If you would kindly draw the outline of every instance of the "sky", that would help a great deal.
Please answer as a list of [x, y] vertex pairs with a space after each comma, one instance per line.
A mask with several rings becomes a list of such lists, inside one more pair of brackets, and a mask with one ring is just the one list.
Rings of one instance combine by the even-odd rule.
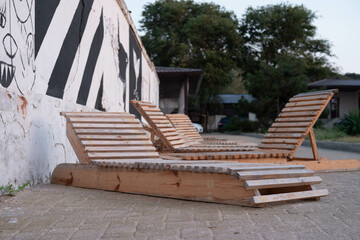
[[[335, 56], [329, 59], [334, 66], [338, 67], [341, 73], [356, 73], [360, 74], [360, 0], [292, 0], [285, 2], [293, 4], [302, 5], [316, 13], [318, 17], [314, 22], [317, 27], [318, 38], [327, 39], [332, 45], [332, 51]], [[283, 3], [284, 1], [274, 0], [215, 0], [211, 1], [199, 0], [195, 0], [195, 2], [213, 2], [223, 7], [227, 10], [232, 10], [240, 20], [249, 6], [254, 8], [271, 4]], [[155, 0], [124, 0], [128, 8], [131, 12], [131, 16], [136, 27], [139, 31], [140, 27], [141, 14], [143, 10], [144, 5], [155, 2]], [[140, 35], [143, 33], [139, 32]]]

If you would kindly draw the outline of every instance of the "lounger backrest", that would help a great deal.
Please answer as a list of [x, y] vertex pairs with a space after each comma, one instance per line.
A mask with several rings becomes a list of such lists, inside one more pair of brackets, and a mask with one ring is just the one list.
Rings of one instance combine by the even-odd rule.
[[291, 98], [288, 103], [287, 103], [270, 128], [259, 146], [260, 149], [265, 150], [290, 150], [290, 159], [294, 157], [295, 153], [301, 145], [307, 135], [312, 128], [322, 112], [333, 96], [339, 90], [335, 89], [328, 90], [297, 94]]
[[60, 114], [66, 118], [66, 130], [67, 136], [81, 164], [82, 163], [89, 163], [94, 160], [109, 160], [144, 159], [158, 159], [159, 155], [143, 128], [140, 122], [134, 115], [127, 113], [90, 112], [64, 112]]
[[190, 142], [199, 142], [203, 141], [203, 139], [199, 133], [193, 125], [190, 119], [187, 115], [183, 114], [166, 114], [166, 116], [177, 130], [179, 132], [185, 136], [185, 141]]
[[170, 121], [162, 112], [157, 106], [150, 103], [141, 101], [131, 100], [131, 102], [139, 113], [140, 113], [151, 127], [156, 134], [166, 146], [172, 151], [176, 149], [176, 148], [180, 148], [187, 147], [184, 140], [182, 135], [176, 130]]

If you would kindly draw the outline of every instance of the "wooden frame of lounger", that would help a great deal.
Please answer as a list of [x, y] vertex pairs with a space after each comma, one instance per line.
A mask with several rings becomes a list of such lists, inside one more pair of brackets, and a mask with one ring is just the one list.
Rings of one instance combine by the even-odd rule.
[[200, 201], [232, 204], [246, 206], [262, 206], [267, 203], [304, 199], [317, 199], [328, 194], [326, 189], [317, 190], [314, 186], [322, 181], [319, 177], [313, 176], [314, 172], [298, 165], [282, 165], [265, 163], [245, 163], [214, 161], [198, 161], [190, 162], [179, 159], [169, 160], [163, 160], [155, 150], [140, 123], [133, 115], [125, 113], [61, 113], [66, 119], [66, 134], [80, 162], [79, 164], [72, 164], [66, 163], [58, 165], [53, 172], [50, 183], [79, 187], [166, 197]]

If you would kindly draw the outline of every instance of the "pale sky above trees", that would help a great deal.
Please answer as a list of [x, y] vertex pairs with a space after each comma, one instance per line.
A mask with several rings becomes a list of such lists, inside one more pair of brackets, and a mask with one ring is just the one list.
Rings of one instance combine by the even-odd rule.
[[[213, 2], [223, 7], [227, 10], [233, 10], [239, 19], [241, 19], [247, 8], [251, 6], [254, 8], [270, 4], [275, 4], [285, 2], [293, 4], [302, 4], [307, 8], [315, 12], [318, 17], [315, 21], [315, 24], [318, 28], [318, 34], [320, 38], [324, 38], [330, 41], [332, 45], [332, 52], [337, 56], [330, 59], [332, 63], [339, 68], [341, 73], [354, 72], [360, 74], [360, 0], [347, 0], [343, 1], [335, 0], [293, 0], [289, 1], [269, 0], [225, 0], [201, 1], [195, 0], [195, 2]], [[140, 29], [140, 25], [141, 13], [145, 4], [155, 2], [155, 0], [125, 0], [134, 22], [138, 30]], [[139, 35], [143, 35], [140, 31]]]

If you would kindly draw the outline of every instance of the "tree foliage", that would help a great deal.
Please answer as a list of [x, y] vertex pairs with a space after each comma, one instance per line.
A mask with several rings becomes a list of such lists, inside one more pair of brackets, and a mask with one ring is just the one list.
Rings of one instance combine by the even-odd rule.
[[316, 18], [315, 13], [301, 5], [281, 4], [264, 6], [259, 8], [248, 8], [240, 24], [240, 32], [244, 40], [242, 66], [244, 73], [245, 84], [248, 90], [257, 100], [255, 103], [255, 111], [259, 119], [265, 126], [269, 124], [270, 120], [274, 119], [291, 96], [298, 93], [306, 90], [308, 81], [309, 82], [328, 77], [333, 71], [326, 57], [331, 56], [330, 43], [326, 40], [316, 38], [316, 28], [313, 23]]
[[211, 103], [222, 90], [231, 83], [230, 70], [236, 67], [240, 57], [241, 37], [238, 31], [238, 21], [234, 13], [223, 8], [213, 3], [196, 3], [191, 0], [160, 0], [145, 5], [141, 21], [142, 29], [146, 34], [141, 38], [144, 44], [150, 57], [157, 66], [181, 67], [188, 68], [201, 68], [204, 72], [204, 76], [200, 91], [200, 101], [203, 106], [203, 113], [209, 105], [203, 103]]

